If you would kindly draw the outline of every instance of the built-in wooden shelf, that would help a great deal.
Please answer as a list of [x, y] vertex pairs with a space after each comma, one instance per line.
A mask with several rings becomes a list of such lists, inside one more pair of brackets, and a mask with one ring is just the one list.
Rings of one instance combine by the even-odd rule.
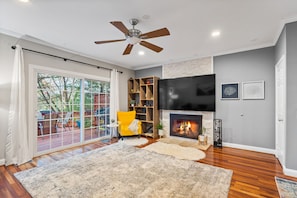
[[157, 98], [158, 90], [157, 92], [158, 80], [160, 78], [153, 76], [149, 77], [139, 78], [132, 78], [128, 80], [128, 107], [129, 111], [136, 110], [136, 119], [142, 120], [142, 127], [143, 135], [154, 138], [158, 138], [158, 132], [155, 126], [158, 124], [159, 120], [158, 101], [158, 96]]

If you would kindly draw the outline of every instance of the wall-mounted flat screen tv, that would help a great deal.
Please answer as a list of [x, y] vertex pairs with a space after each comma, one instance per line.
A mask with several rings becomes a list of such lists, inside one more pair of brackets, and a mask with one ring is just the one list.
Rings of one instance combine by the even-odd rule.
[[165, 110], [181, 110], [204, 111], [208, 111], [215, 112], [215, 74], [210, 75], [204, 75], [200, 76], [186, 77], [170, 79], [160, 79], [158, 82], [158, 108]]

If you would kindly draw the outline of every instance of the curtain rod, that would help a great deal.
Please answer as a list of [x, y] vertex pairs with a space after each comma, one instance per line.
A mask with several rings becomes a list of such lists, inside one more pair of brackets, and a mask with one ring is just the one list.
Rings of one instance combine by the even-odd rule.
[[[77, 63], [83, 64], [95, 67], [98, 69], [102, 69], [109, 70], [111, 71], [112, 69], [96, 65], [83, 62], [67, 58], [63, 57], [50, 54], [46, 53], [33, 50], [25, 48], [21, 48], [24, 50], [36, 53], [39, 53], [40, 54], [49, 56], [62, 59], [66, 62], [67, 61], [71, 61]], [[16, 48], [16, 46], [11, 46], [11, 48], [15, 50]], [[122, 74], [124, 72], [120, 71], [116, 71]]]

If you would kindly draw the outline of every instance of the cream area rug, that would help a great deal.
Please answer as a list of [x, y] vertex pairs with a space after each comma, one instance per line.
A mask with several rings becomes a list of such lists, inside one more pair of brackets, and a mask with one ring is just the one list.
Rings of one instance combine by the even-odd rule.
[[144, 145], [144, 144], [148, 143], [148, 140], [146, 138], [142, 137], [137, 137], [133, 136], [131, 137], [123, 137], [123, 139], [119, 139], [119, 143], [123, 143], [127, 145], [136, 146]]
[[73, 197], [96, 198], [100, 197], [141, 198], [155, 197], [158, 198], [177, 197], [179, 198], [184, 197], [227, 198], [229, 190], [232, 174], [231, 170], [220, 168], [188, 160], [180, 160], [170, 156], [160, 154], [120, 143], [116, 143], [111, 145], [58, 161], [39, 167], [16, 173], [15, 176], [34, 198], [52, 197], [50, 198], [63, 197], [71, 198]]
[[285, 179], [277, 177], [275, 177], [275, 179], [277, 186], [280, 197], [281, 198], [296, 198], [297, 196], [297, 182], [290, 180]]
[[204, 152], [199, 150], [195, 148], [188, 147], [184, 147], [176, 144], [169, 144], [161, 142], [157, 142], [144, 147], [143, 149], [150, 151], [156, 152], [162, 154], [173, 156], [179, 159], [183, 159], [196, 161], [202, 159], [206, 156]]
[[186, 140], [182, 140], [179, 138], [173, 138], [170, 137], [166, 138], [162, 138], [157, 141], [170, 144], [177, 144], [184, 147], [191, 147], [196, 148], [202, 150], [207, 150], [209, 148], [210, 144], [204, 145], [199, 144], [197, 139], [197, 141]]

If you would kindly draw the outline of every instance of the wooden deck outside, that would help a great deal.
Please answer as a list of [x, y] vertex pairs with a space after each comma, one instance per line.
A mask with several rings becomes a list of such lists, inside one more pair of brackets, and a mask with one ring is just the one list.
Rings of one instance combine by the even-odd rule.
[[[55, 133], [43, 135], [39, 135], [37, 138], [37, 152], [42, 152], [51, 149], [53, 149], [64, 146], [69, 146], [72, 144], [81, 142], [80, 141], [80, 129], [76, 127], [68, 127], [64, 128], [57, 128], [57, 132]], [[85, 141], [95, 139], [100, 137], [109, 136], [110, 134], [109, 128], [104, 131], [99, 131], [98, 129], [94, 128], [84, 129], [84, 139]]]

